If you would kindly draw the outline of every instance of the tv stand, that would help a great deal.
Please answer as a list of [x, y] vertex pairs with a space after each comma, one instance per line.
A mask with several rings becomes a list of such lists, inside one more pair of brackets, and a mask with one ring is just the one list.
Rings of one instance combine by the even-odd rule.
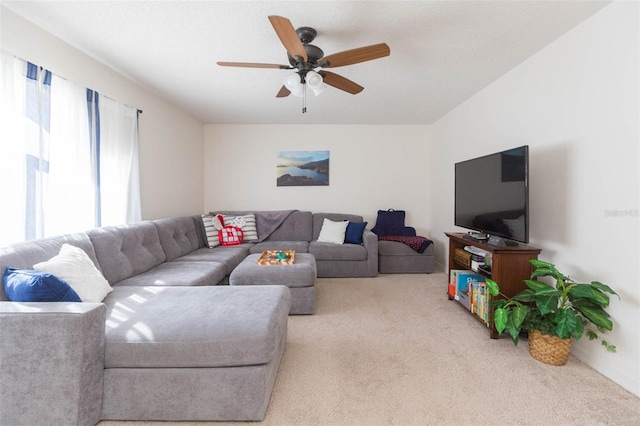
[[[490, 271], [479, 269], [478, 273], [486, 278], [490, 278], [497, 282], [502, 293], [509, 298], [527, 288], [523, 281], [529, 278], [534, 269], [528, 260], [537, 259], [540, 249], [523, 244], [512, 246], [497, 247], [484, 242], [478, 241], [468, 238], [468, 234], [460, 233], [445, 233], [449, 239], [449, 250], [448, 273], [450, 279], [452, 270], [461, 269], [471, 269], [469, 264], [464, 264], [453, 255], [456, 248], [461, 249], [469, 245], [480, 248], [491, 253], [492, 258]], [[488, 328], [491, 338], [499, 338], [494, 326], [492, 308], [489, 314], [489, 325], [476, 315], [465, 309], [467, 313], [477, 319], [479, 323]], [[452, 300], [451, 296], [447, 291], [448, 299]], [[461, 304], [455, 303], [460, 307], [464, 308]]]

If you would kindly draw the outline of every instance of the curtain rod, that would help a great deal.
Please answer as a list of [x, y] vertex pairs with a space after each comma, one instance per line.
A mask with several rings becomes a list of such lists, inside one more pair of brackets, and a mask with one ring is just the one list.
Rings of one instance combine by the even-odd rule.
[[[25, 62], [30, 62], [11, 52], [1, 49], [2, 50], [11, 55]], [[48, 70], [42, 66], [34, 64], [35, 65], [42, 71], [42, 70], [46, 70], [54, 74], [52, 71]], [[105, 95], [102, 95], [117, 102], [121, 103], [121, 102], [110, 97]], [[143, 110], [137, 108], [137, 112], [142, 115], [143, 111]], [[57, 76], [69, 81], [69, 80], [64, 77], [60, 76], [56, 74]], [[72, 84], [74, 84], [79, 85], [76, 83], [72, 82]], [[93, 90], [95, 89], [91, 89], [89, 90]]]

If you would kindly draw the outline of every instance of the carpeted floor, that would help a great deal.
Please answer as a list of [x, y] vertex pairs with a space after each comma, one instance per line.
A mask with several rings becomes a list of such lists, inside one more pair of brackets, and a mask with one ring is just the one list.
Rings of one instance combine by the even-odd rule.
[[[487, 330], [446, 297], [446, 276], [442, 274], [382, 275], [375, 278], [351, 279], [319, 279], [317, 283], [317, 312], [311, 316], [290, 316], [287, 345], [265, 420], [259, 425], [497, 425], [520, 424], [543, 425], [640, 424], [640, 399], [571, 356], [567, 365], [562, 367], [549, 366], [530, 357], [526, 340], [515, 347], [508, 338], [490, 340]], [[200, 425], [204, 423], [131, 422], [103, 421], [100, 426]]]

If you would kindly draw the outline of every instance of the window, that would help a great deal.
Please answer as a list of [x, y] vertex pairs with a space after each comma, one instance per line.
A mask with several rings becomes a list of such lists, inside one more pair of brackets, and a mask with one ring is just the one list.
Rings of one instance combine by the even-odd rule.
[[4, 245], [22, 240], [83, 231], [92, 227], [140, 221], [140, 204], [138, 166], [138, 111], [89, 89], [83, 88], [33, 64], [24, 61], [2, 51], [2, 99], [0, 115], [0, 192], [2, 199], [3, 220], [0, 224], [0, 244]]

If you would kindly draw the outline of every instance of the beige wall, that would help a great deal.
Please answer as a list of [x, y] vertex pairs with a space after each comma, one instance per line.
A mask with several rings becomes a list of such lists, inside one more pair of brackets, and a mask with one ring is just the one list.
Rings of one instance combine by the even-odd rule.
[[[639, 325], [640, 295], [638, 283], [640, 251], [639, 202], [640, 183], [639, 166], [639, 60], [638, 2], [614, 2], [533, 56], [434, 124], [431, 168], [431, 224], [441, 266], [446, 260], [446, 242], [442, 232], [456, 229], [453, 225], [453, 164], [459, 161], [526, 144], [530, 146], [530, 239], [532, 245], [542, 248], [541, 258], [556, 264], [562, 271], [578, 281], [598, 280], [610, 286], [620, 294], [620, 300], [614, 297], [608, 310], [614, 322], [614, 331], [606, 339], [618, 347], [618, 354], [607, 353], [599, 344], [585, 338], [573, 344], [572, 353], [634, 393], [640, 396], [640, 329]], [[617, 217], [611, 213], [617, 210], [624, 213]]]
[[[427, 165], [429, 154], [429, 126], [293, 125], [207, 125], [205, 132], [205, 210], [226, 209], [296, 209], [320, 212], [352, 213], [362, 215], [373, 227], [378, 209], [394, 208], [407, 210], [407, 224], [415, 227], [423, 235], [429, 235], [429, 172]], [[298, 150], [330, 150], [330, 185], [321, 187], [276, 187], [276, 155], [278, 151], [293, 151]]]
[[141, 194], [143, 219], [151, 219], [196, 213], [203, 210], [202, 200], [204, 176], [202, 157], [204, 130], [203, 124], [181, 111], [146, 89], [37, 27], [0, 5], [0, 48], [21, 58], [41, 66], [70, 81], [95, 90], [121, 102], [143, 110], [139, 123]]

